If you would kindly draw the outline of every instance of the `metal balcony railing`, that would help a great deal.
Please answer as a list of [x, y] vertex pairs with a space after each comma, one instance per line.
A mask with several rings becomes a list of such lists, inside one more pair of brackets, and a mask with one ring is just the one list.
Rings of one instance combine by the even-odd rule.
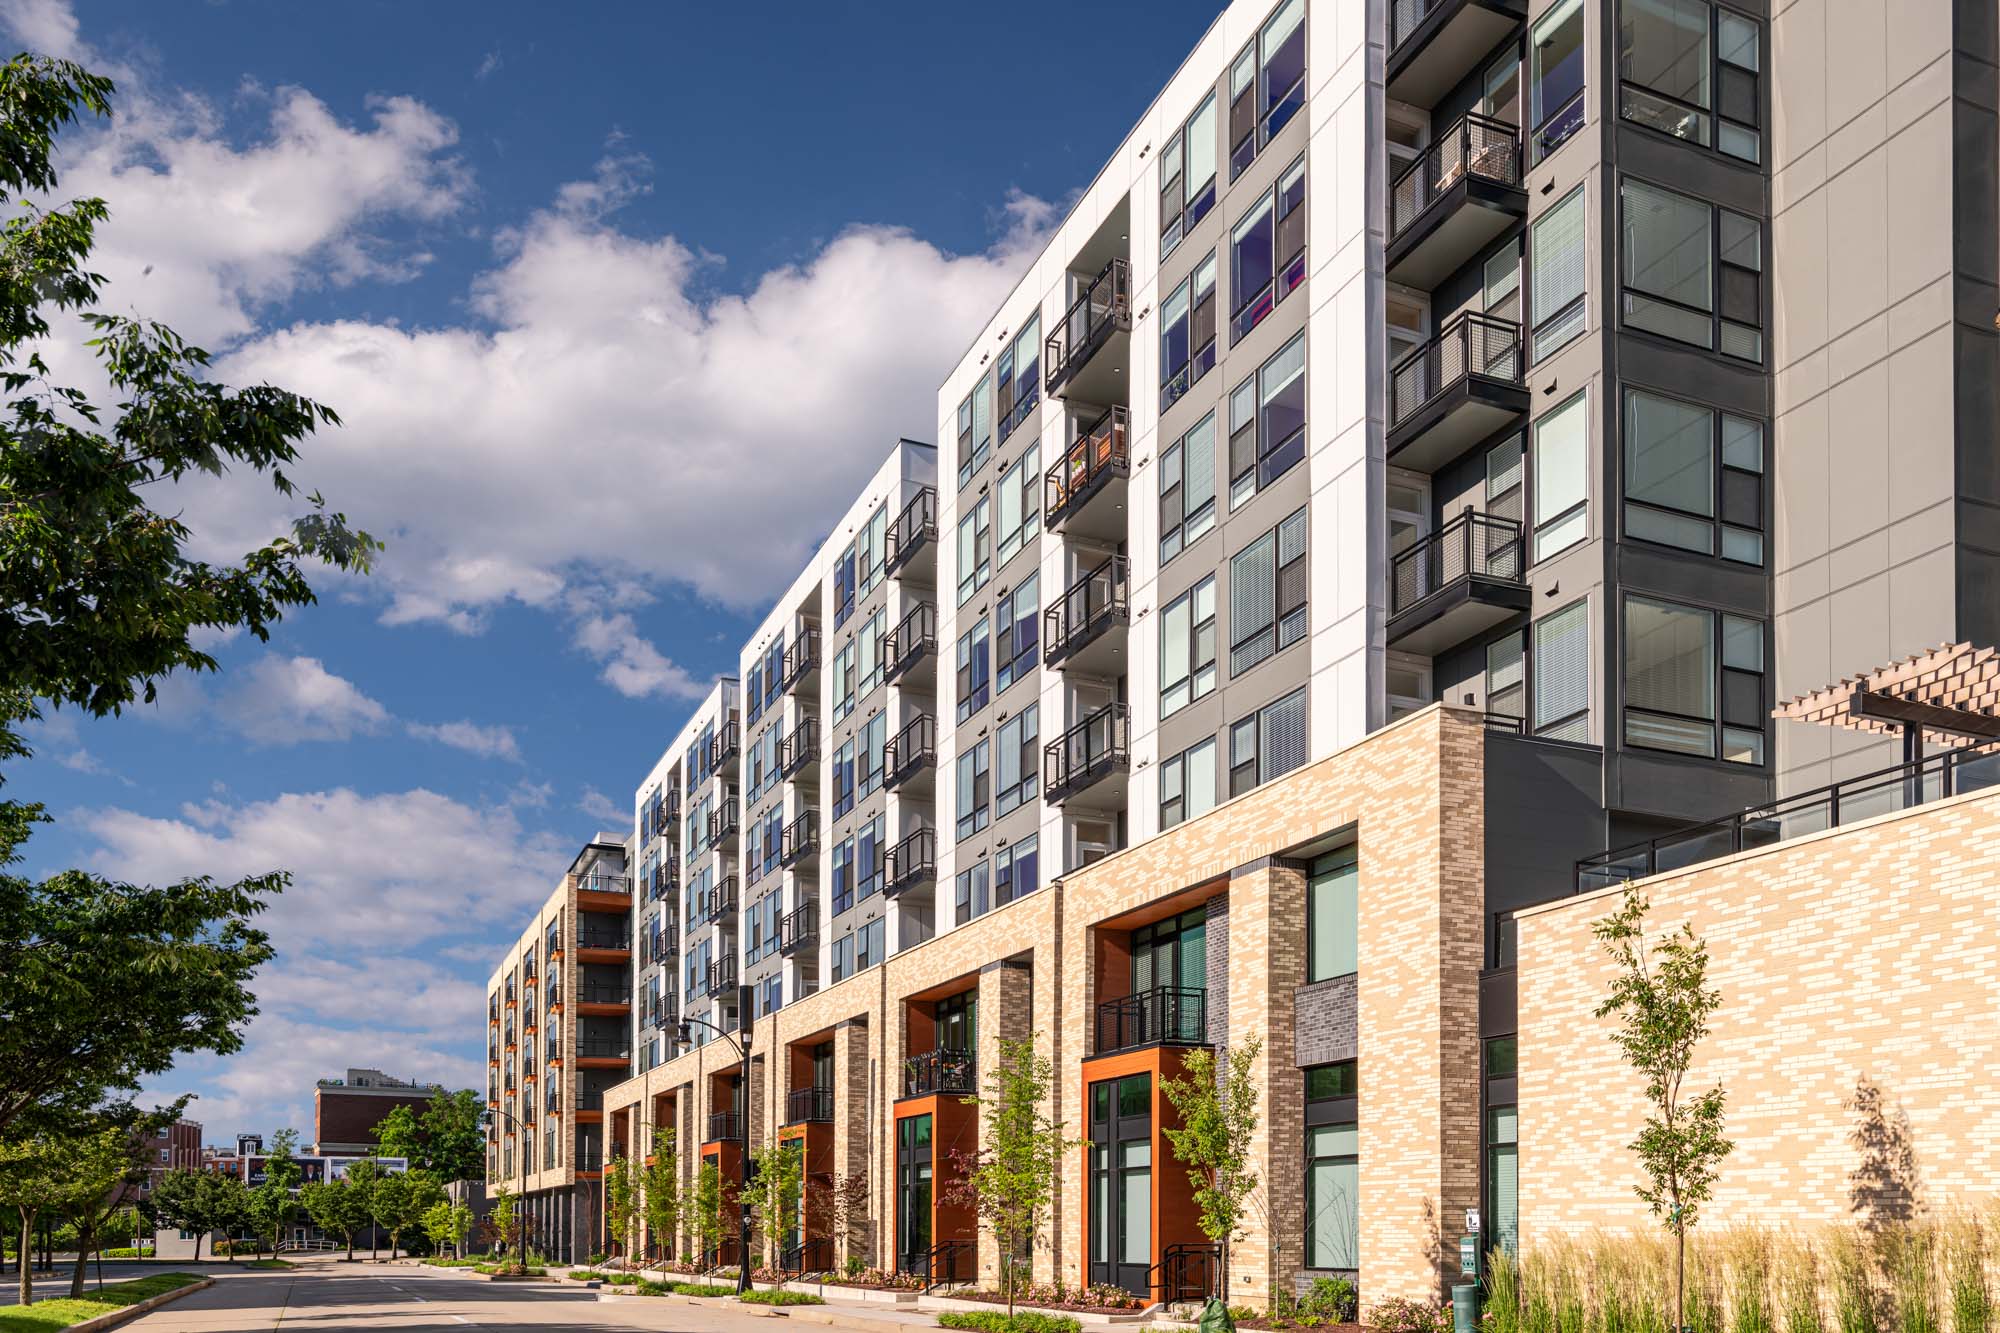
[[969, 1051], [941, 1048], [905, 1058], [903, 1074], [903, 1096], [916, 1096], [937, 1093], [970, 1094], [977, 1092], [976, 1064], [974, 1054]]
[[1425, 536], [1392, 558], [1390, 595], [1392, 616], [1409, 609], [1431, 596], [1474, 576], [1516, 583], [1523, 581], [1525, 565], [1522, 524], [1515, 520], [1468, 509], [1436, 531]]
[[706, 1142], [729, 1141], [737, 1141], [743, 1138], [742, 1118], [734, 1112], [719, 1112], [708, 1115]]
[[585, 892], [629, 895], [632, 887], [631, 877], [600, 874], [591, 874], [580, 879], [576, 886], [578, 892]]
[[733, 715], [729, 720], [724, 723], [710, 742], [709, 755], [709, 765], [712, 771], [719, 771], [740, 756], [740, 725]]
[[886, 637], [883, 650], [884, 679], [892, 681], [910, 671], [925, 655], [936, 654], [936, 610], [930, 603], [920, 603], [907, 614]]
[[817, 810], [807, 809], [781, 831], [780, 865], [790, 868], [817, 852], [819, 847]]
[[886, 574], [894, 575], [927, 544], [936, 541], [937, 492], [935, 488], [926, 486], [913, 496], [887, 527], [884, 566]]
[[1507, 122], [1471, 112], [1439, 136], [1395, 178], [1390, 191], [1390, 240], [1398, 238], [1441, 197], [1470, 177], [1505, 186], [1516, 187], [1522, 184], [1523, 169], [1519, 127]]
[[577, 931], [577, 943], [579, 948], [588, 949], [629, 950], [631, 946], [631, 934], [626, 930], [602, 928], [579, 927]]
[[732, 956], [714, 960], [707, 967], [705, 993], [711, 997], [721, 997], [733, 992], [737, 984], [738, 971], [737, 960]]
[[1082, 791], [1114, 773], [1129, 770], [1129, 708], [1122, 703], [1105, 704], [1044, 747], [1044, 778], [1046, 798], [1053, 803]]
[[737, 836], [739, 829], [739, 814], [733, 796], [722, 805], [708, 815], [709, 843], [713, 845], [723, 843]]
[[671, 899], [678, 893], [680, 886], [680, 875], [677, 859], [671, 857], [654, 868], [647, 880], [647, 889], [650, 896], [657, 900]]
[[631, 992], [627, 986], [606, 982], [585, 982], [578, 985], [576, 998], [580, 1003], [597, 1004], [630, 1004]]
[[780, 951], [783, 956], [788, 956], [816, 941], [818, 929], [818, 913], [816, 903], [807, 902], [784, 917], [781, 923], [780, 938]]
[[1447, 323], [1434, 339], [1406, 355], [1391, 369], [1391, 430], [1401, 426], [1441, 393], [1472, 378], [1481, 378], [1520, 388], [1524, 369], [1520, 326], [1514, 322], [1469, 310]]
[[1130, 475], [1128, 413], [1124, 406], [1114, 406], [1080, 431], [1078, 437], [1044, 475], [1044, 516], [1050, 529], [1059, 529], [1063, 519], [1083, 506], [1109, 477]]
[[796, 724], [791, 733], [778, 743], [778, 764], [780, 775], [787, 779], [795, 778], [811, 763], [820, 757], [819, 725], [816, 718], [804, 717]]
[[1046, 391], [1053, 394], [1089, 361], [1114, 331], [1131, 327], [1131, 285], [1129, 261], [1115, 257], [1086, 287], [1045, 340], [1044, 371]]
[[1097, 1007], [1095, 1053], [1099, 1055], [1151, 1045], [1207, 1045], [1206, 988], [1157, 987], [1103, 1002]]
[[630, 1046], [623, 1039], [606, 1037], [578, 1038], [575, 1044], [575, 1055], [581, 1059], [630, 1059]]
[[830, 1123], [833, 1119], [834, 1094], [830, 1087], [810, 1087], [791, 1090], [787, 1095], [787, 1124], [820, 1123]]
[[884, 787], [894, 791], [936, 760], [936, 724], [935, 716], [922, 714], [915, 718], [886, 742], [884, 754]]
[[935, 880], [936, 874], [936, 834], [933, 828], [920, 828], [907, 836], [885, 854], [885, 896], [892, 897]]
[[1114, 555], [1078, 578], [1044, 614], [1044, 664], [1055, 666], [1107, 632], [1129, 621], [1129, 568], [1127, 558]]
[[738, 882], [736, 876], [727, 876], [710, 891], [699, 905], [702, 910], [702, 920], [706, 923], [717, 923], [733, 916], [738, 908]]
[[820, 635], [817, 628], [807, 626], [795, 633], [792, 643], [786, 648], [781, 661], [781, 687], [790, 690], [809, 677], [820, 666]]

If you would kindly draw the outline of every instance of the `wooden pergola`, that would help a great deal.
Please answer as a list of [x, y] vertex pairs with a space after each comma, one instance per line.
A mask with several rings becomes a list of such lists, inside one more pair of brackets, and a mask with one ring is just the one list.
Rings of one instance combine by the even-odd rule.
[[1772, 711], [1775, 718], [1904, 737], [1905, 760], [1921, 759], [1925, 739], [1949, 747], [2000, 739], [2000, 649], [1955, 642], [1811, 692], [1779, 705]]

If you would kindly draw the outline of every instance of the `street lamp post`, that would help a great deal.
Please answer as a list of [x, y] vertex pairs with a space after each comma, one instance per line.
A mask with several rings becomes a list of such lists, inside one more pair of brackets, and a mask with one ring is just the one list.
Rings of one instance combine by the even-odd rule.
[[[518, 1139], [525, 1142], [525, 1131], [519, 1121], [509, 1112], [496, 1106], [489, 1106], [484, 1111], [482, 1117], [482, 1128], [490, 1129], [493, 1121], [496, 1117], [506, 1122], [512, 1129]], [[510, 1262], [525, 1267], [525, 1256], [518, 1251], [523, 1247], [517, 1246], [517, 1252], [510, 1256]]]
[[[679, 1044], [684, 1047], [690, 1044], [692, 1026], [698, 1024], [728, 1041], [738, 1054], [746, 1093], [745, 1101], [746, 1111], [739, 1119], [738, 1129], [741, 1136], [739, 1147], [740, 1175], [739, 1202], [739, 1262], [738, 1295], [749, 1292], [751, 1285], [750, 1246], [751, 1231], [749, 1193], [751, 1181], [751, 1162], [748, 1150], [747, 1120], [750, 1032], [746, 1029], [734, 1034], [701, 1018], [683, 1017], [678, 1024], [676, 1035]], [[747, 998], [739, 995], [739, 1005]]]

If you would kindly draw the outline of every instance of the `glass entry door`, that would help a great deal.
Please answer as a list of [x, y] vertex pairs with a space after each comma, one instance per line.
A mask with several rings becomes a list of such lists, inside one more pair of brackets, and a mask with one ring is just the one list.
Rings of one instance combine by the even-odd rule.
[[1094, 1283], [1114, 1284], [1143, 1297], [1150, 1293], [1150, 1271], [1153, 1264], [1151, 1075], [1139, 1074], [1091, 1085], [1090, 1280]]
[[932, 1244], [932, 1115], [925, 1114], [898, 1119], [896, 1152], [897, 1266], [902, 1273], [922, 1271]]

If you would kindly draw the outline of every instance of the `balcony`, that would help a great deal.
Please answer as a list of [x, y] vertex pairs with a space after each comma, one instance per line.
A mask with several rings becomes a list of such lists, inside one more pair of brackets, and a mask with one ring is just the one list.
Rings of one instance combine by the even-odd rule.
[[709, 765], [712, 772], [723, 773], [734, 765], [740, 756], [740, 727], [738, 721], [732, 716], [711, 740], [709, 751]]
[[1115, 405], [1080, 431], [1077, 438], [1044, 475], [1044, 518], [1050, 530], [1086, 537], [1123, 537], [1126, 527], [1125, 502], [1130, 469], [1127, 408]]
[[579, 1038], [575, 1045], [575, 1055], [579, 1062], [592, 1061], [627, 1061], [630, 1057], [630, 1046], [620, 1038], [599, 1037], [595, 1038]]
[[787, 1096], [785, 1124], [831, 1123], [833, 1119], [834, 1094], [830, 1087], [809, 1087], [789, 1091]]
[[884, 677], [886, 681], [902, 683], [906, 686], [919, 686], [934, 683], [937, 649], [935, 608], [930, 603], [921, 603], [908, 613], [886, 637], [883, 650]]
[[656, 900], [670, 900], [677, 895], [680, 887], [678, 858], [670, 855], [667, 860], [655, 867], [648, 878], [646, 887], [649, 896]]
[[781, 687], [787, 691], [801, 691], [816, 681], [821, 661], [820, 650], [820, 635], [817, 628], [807, 626], [796, 632], [791, 643], [784, 652], [781, 664]]
[[[907, 578], [919, 573], [934, 572], [935, 543], [937, 534], [937, 490], [927, 486], [913, 496], [888, 526], [886, 534], [884, 568], [886, 575]], [[925, 557], [923, 564], [904, 572], [906, 566], [912, 566], [920, 557]]]
[[1390, 0], [1389, 51], [1385, 67], [1386, 95], [1424, 109], [1433, 107], [1526, 18], [1526, 0]]
[[705, 994], [711, 998], [725, 997], [733, 993], [737, 986], [738, 971], [737, 960], [732, 956], [713, 960], [708, 966], [705, 982]]
[[1449, 322], [1432, 341], [1408, 354], [1391, 369], [1388, 459], [1391, 464], [1432, 474], [1496, 432], [1518, 424], [1530, 405], [1530, 394], [1523, 381], [1524, 360], [1520, 326], [1514, 322], [1468, 311]]
[[779, 862], [782, 867], [789, 868], [794, 867], [817, 853], [819, 849], [817, 810], [805, 810], [782, 830]]
[[738, 882], [736, 876], [727, 876], [712, 888], [698, 905], [701, 911], [701, 922], [708, 924], [718, 923], [733, 917], [737, 910], [737, 894]]
[[1123, 673], [1129, 611], [1129, 567], [1125, 557], [1113, 556], [1084, 574], [1064, 592], [1059, 602], [1044, 612], [1044, 665], [1112, 677]]
[[789, 957], [816, 943], [818, 928], [817, 903], [807, 902], [784, 917], [781, 922], [780, 933], [780, 952], [782, 956]]
[[743, 1124], [741, 1115], [731, 1112], [710, 1113], [707, 1123], [707, 1137], [704, 1142], [739, 1141], [743, 1138]]
[[648, 838], [658, 837], [672, 841], [678, 832], [680, 812], [680, 794], [675, 790], [667, 793], [644, 812], [644, 822]]
[[1429, 291], [1471, 260], [1495, 238], [1528, 214], [1519, 127], [1478, 114], [1469, 114], [1439, 136], [1392, 183], [1389, 200], [1390, 241], [1386, 254], [1388, 280]]
[[811, 766], [820, 756], [819, 727], [816, 718], [804, 717], [796, 724], [791, 733], [778, 743], [778, 766], [781, 777], [795, 781], [812, 774]]
[[617, 951], [629, 953], [631, 946], [631, 936], [628, 930], [605, 927], [580, 926], [577, 931], [577, 945], [580, 950]]
[[1465, 642], [1530, 607], [1533, 598], [1525, 579], [1525, 550], [1522, 525], [1515, 520], [1467, 509], [1442, 527], [1392, 557], [1387, 647], [1420, 656], [1433, 656]]
[[1089, 794], [1088, 805], [1115, 808], [1123, 803], [1130, 766], [1129, 735], [1129, 708], [1116, 703], [1102, 706], [1044, 748], [1043, 765], [1045, 798], [1049, 804], [1064, 804]]
[[579, 984], [576, 997], [579, 1005], [615, 1006], [629, 1010], [631, 999], [631, 990], [627, 987], [616, 983], [590, 982]]
[[630, 896], [632, 887], [631, 877], [591, 874], [578, 880], [576, 887], [578, 893]]
[[739, 833], [739, 817], [733, 793], [728, 798], [718, 809], [711, 811], [708, 817], [708, 839], [711, 846], [734, 851]]
[[909, 1097], [936, 1094], [973, 1094], [977, 1092], [976, 1062], [973, 1052], [950, 1049], [935, 1049], [904, 1059], [902, 1096]]
[[1129, 261], [1114, 257], [1080, 294], [1045, 341], [1044, 360], [1046, 392], [1101, 403], [1125, 402], [1128, 390], [1123, 368], [1128, 358], [1132, 317]]
[[1100, 1003], [1096, 1012], [1094, 1053], [1098, 1056], [1153, 1045], [1199, 1046], [1208, 1044], [1205, 1009], [1206, 989], [1158, 987]]
[[885, 744], [883, 785], [886, 789], [914, 796], [929, 791], [933, 785], [936, 757], [936, 718], [923, 713], [915, 718]]
[[892, 899], [913, 889], [934, 884], [936, 877], [936, 834], [933, 828], [921, 828], [908, 835], [886, 853], [884, 894]]

